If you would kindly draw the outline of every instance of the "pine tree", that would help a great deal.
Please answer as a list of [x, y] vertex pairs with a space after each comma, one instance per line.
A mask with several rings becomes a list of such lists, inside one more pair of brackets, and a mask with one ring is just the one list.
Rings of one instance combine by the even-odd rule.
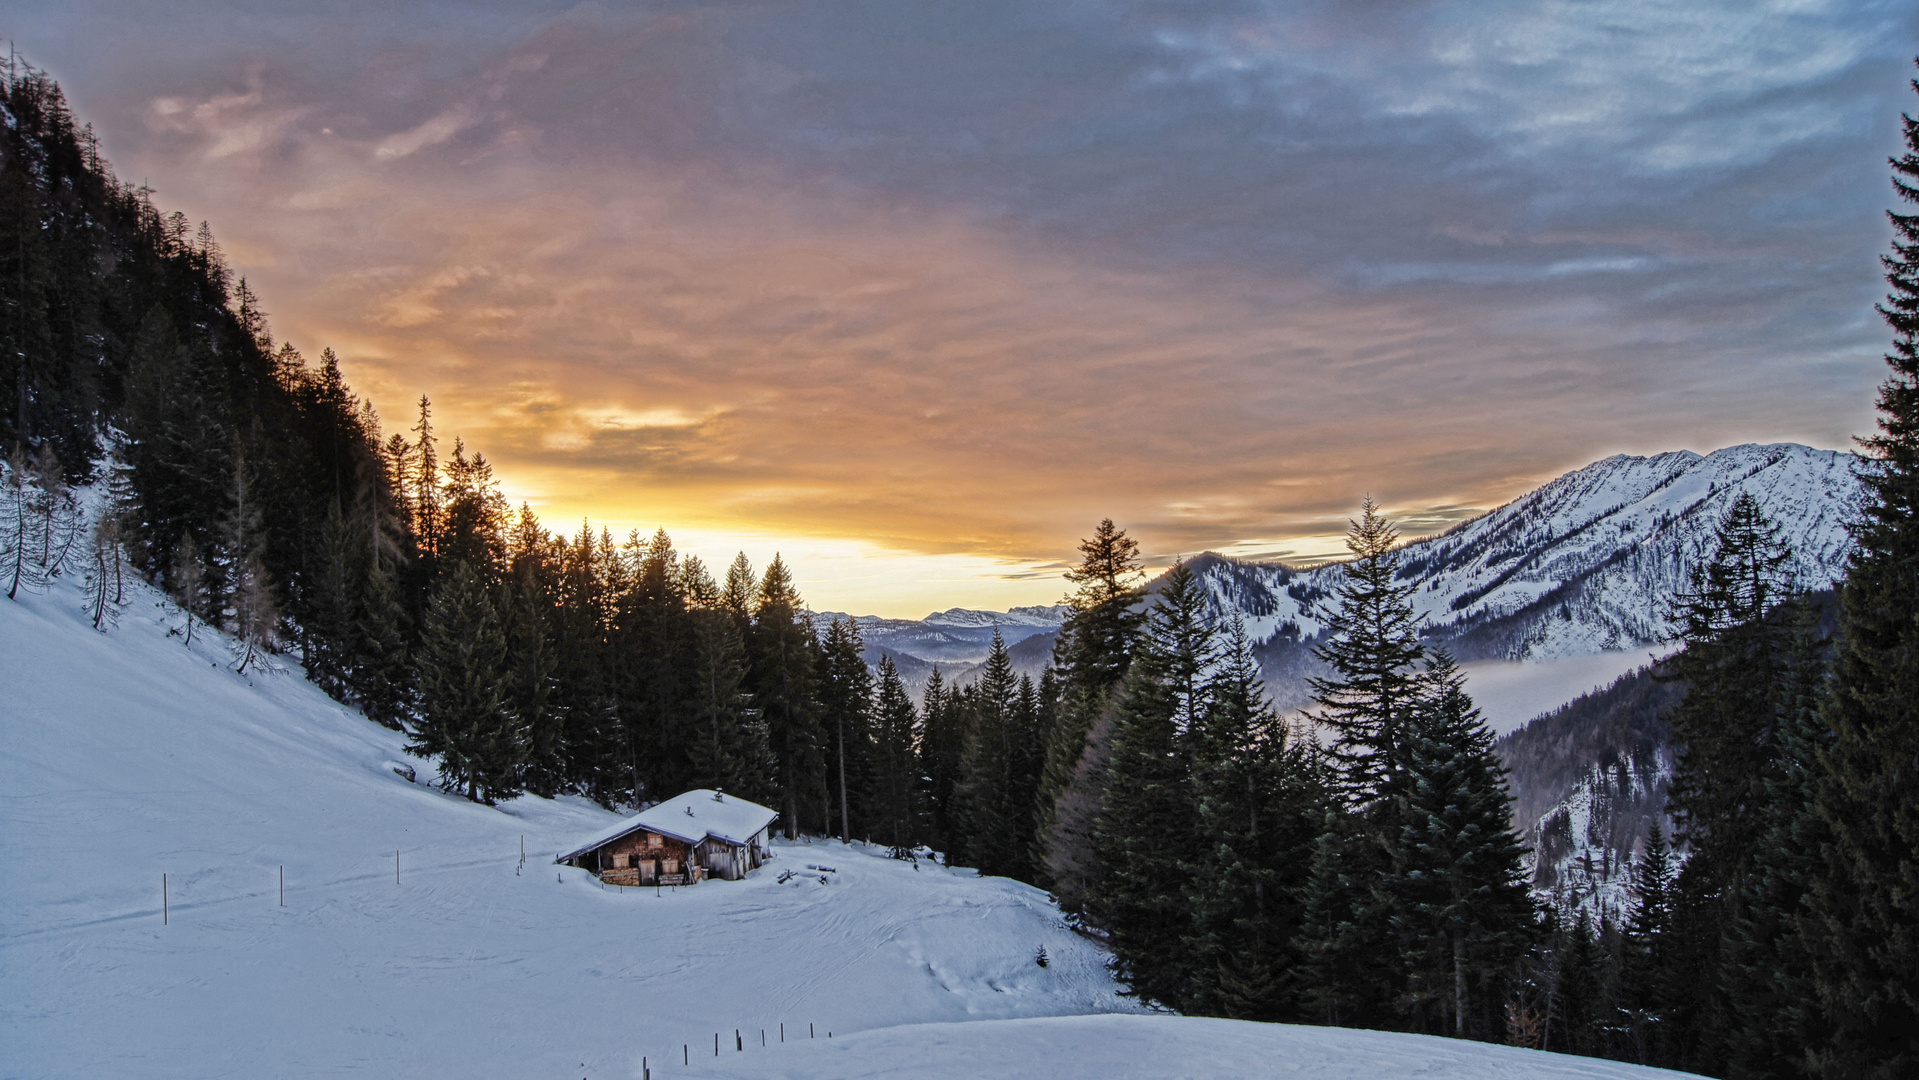
[[523, 563], [518, 574], [499, 589], [499, 611], [505, 648], [505, 668], [502, 681], [502, 702], [508, 728], [513, 732], [515, 765], [502, 766], [499, 772], [510, 773], [514, 790], [526, 789], [549, 797], [557, 792], [561, 770], [559, 759], [561, 731], [552, 705], [557, 658], [550, 639], [550, 630], [542, 616], [544, 590], [532, 563]]
[[1492, 735], [1464, 688], [1464, 677], [1448, 654], [1439, 651], [1423, 673], [1420, 702], [1402, 736], [1401, 780], [1397, 787], [1399, 832], [1392, 849], [1393, 865], [1384, 887], [1391, 898], [1407, 977], [1407, 996], [1401, 1008], [1414, 1013], [1450, 1012], [1450, 1032], [1457, 1037], [1493, 1034], [1501, 980], [1526, 953], [1538, 925], [1521, 868], [1522, 848], [1513, 831], [1504, 768], [1492, 751]]
[[300, 628], [303, 658], [309, 679], [336, 700], [349, 699], [353, 610], [353, 563], [358, 553], [338, 500], [330, 501], [320, 537], [318, 570], [311, 585], [306, 617]]
[[1187, 990], [1189, 1011], [1267, 1022], [1301, 1017], [1299, 972], [1303, 959], [1300, 939], [1304, 894], [1326, 803], [1315, 750], [1309, 742], [1294, 739], [1269, 702], [1242, 623], [1234, 622], [1219, 669], [1208, 679], [1206, 715], [1190, 736], [1196, 838], [1183, 892], [1192, 915], [1189, 936], [1182, 946], [1193, 968]]
[[1327, 811], [1315, 844], [1302, 902], [1303, 997], [1308, 1015], [1319, 1022], [1333, 1026], [1387, 1028], [1397, 1019], [1394, 1007], [1402, 988], [1395, 937], [1390, 924], [1391, 912], [1381, 903], [1378, 885], [1392, 866], [1382, 833], [1387, 823], [1368, 818], [1380, 814], [1380, 806], [1359, 814], [1340, 810], [1335, 796]]
[[[1919, 971], [1919, 785], [1913, 784], [1913, 763], [1919, 760], [1919, 624], [1911, 617], [1919, 605], [1919, 437], [1919, 214], [1892, 214], [1893, 253], [1883, 259], [1890, 291], [1879, 311], [1893, 329], [1892, 374], [1879, 390], [1879, 433], [1864, 443], [1873, 460], [1861, 476], [1869, 498], [1852, 533], [1856, 548], [1841, 593], [1840, 620], [1825, 720], [1832, 736], [1822, 750], [1817, 805], [1830, 834], [1835, 866], [1814, 888], [1813, 913], [1819, 925], [1815, 978], [1831, 1037], [1815, 1054], [1820, 1076], [1857, 1078], [1908, 1076], [1919, 1066], [1919, 995], [1914, 994], [1913, 972]], [[1895, 192], [1903, 202], [1919, 203], [1919, 118], [1903, 117], [1904, 154], [1892, 160]]]
[[1018, 737], [1018, 686], [1008, 650], [996, 626], [987, 660], [968, 702], [959, 771], [953, 795], [954, 815], [962, 840], [956, 846], [967, 863], [978, 868], [982, 875], [1007, 875], [1013, 872], [1024, 850], [1023, 837], [1013, 832], [1018, 823], [1017, 792], [1013, 774], [1015, 743]]
[[956, 818], [954, 792], [959, 782], [967, 730], [966, 714], [956, 692], [950, 690], [937, 664], [933, 668], [922, 696], [922, 737], [920, 745], [920, 767], [924, 780], [928, 813], [927, 827], [931, 843], [946, 853], [949, 866], [963, 844], [960, 825]]
[[1674, 999], [1673, 933], [1675, 914], [1674, 875], [1670, 853], [1663, 830], [1655, 824], [1632, 870], [1632, 904], [1622, 937], [1620, 995], [1618, 1026], [1631, 1060], [1641, 1064], [1653, 1064], [1665, 1058], [1670, 1045], [1668, 1028]]
[[1724, 1036], [1726, 1075], [1744, 1080], [1795, 1080], [1808, 1075], [1808, 1052], [1824, 1042], [1826, 1030], [1812, 978], [1813, 963], [1806, 930], [1808, 896], [1827, 869], [1824, 854], [1832, 840], [1816, 810], [1818, 753], [1825, 736], [1818, 712], [1826, 665], [1817, 609], [1800, 600], [1792, 605], [1783, 683], [1789, 691], [1775, 735], [1776, 751], [1755, 788], [1757, 836], [1751, 856], [1751, 871], [1726, 913], [1719, 984], [1729, 1008]]
[[1552, 1013], [1553, 1021], [1548, 1030], [1545, 1049], [1588, 1056], [1600, 1056], [1603, 1051], [1602, 1024], [1606, 1023], [1603, 980], [1605, 961], [1597, 940], [1598, 935], [1585, 909], [1581, 908], [1571, 926], [1563, 928], [1557, 946], [1557, 975]]
[[826, 781], [822, 738], [817, 711], [814, 635], [784, 562], [776, 555], [760, 582], [747, 645], [749, 660], [749, 685], [767, 725], [778, 766], [777, 780], [782, 811], [789, 839], [796, 839], [803, 826], [802, 809], [820, 808], [822, 815], [810, 823], [820, 830], [825, 828]]
[[[1043, 698], [1041, 688], [1027, 675], [1022, 673], [1009, 716], [1008, 786], [1005, 801], [1006, 832], [1003, 841], [1005, 875], [1032, 883], [1041, 876], [1034, 854], [1032, 839], [1036, 836], [1040, 818], [1039, 791], [1043, 771], [1047, 735], [1057, 705]], [[1042, 674], [1042, 682], [1050, 673], [1050, 669]]]
[[412, 716], [415, 691], [411, 660], [407, 649], [408, 629], [406, 612], [400, 600], [393, 573], [374, 555], [365, 558], [362, 582], [350, 632], [350, 650], [353, 692], [364, 714], [386, 727], [401, 731]]
[[1673, 741], [1680, 747], [1669, 802], [1678, 834], [1702, 869], [1710, 865], [1714, 892], [1733, 886], [1753, 845], [1757, 807], [1753, 790], [1774, 754], [1781, 693], [1778, 683], [1784, 639], [1780, 620], [1768, 617], [1794, 594], [1789, 574], [1790, 554], [1754, 496], [1742, 491], [1717, 527], [1714, 555], [1694, 571], [1690, 590], [1677, 598], [1672, 615], [1677, 637], [1686, 647], [1666, 663], [1666, 677], [1684, 681], [1687, 694], [1669, 716]]
[[1344, 565], [1339, 608], [1329, 621], [1329, 641], [1314, 651], [1332, 673], [1310, 681], [1319, 709], [1318, 720], [1332, 729], [1328, 779], [1343, 813], [1329, 814], [1328, 826], [1317, 847], [1308, 898], [1307, 970], [1313, 1011], [1327, 1023], [1381, 1027], [1398, 1023], [1407, 974], [1394, 920], [1395, 900], [1381, 888], [1395, 867], [1401, 832], [1399, 793], [1406, 760], [1403, 738], [1422, 706], [1422, 680], [1416, 665], [1425, 657], [1411, 603], [1411, 587], [1398, 584], [1397, 533], [1367, 497], [1360, 520], [1350, 523], [1347, 545], [1355, 558]]
[[1080, 543], [1081, 563], [1065, 577], [1079, 589], [1065, 601], [1074, 609], [1055, 644], [1054, 659], [1062, 683], [1059, 706], [1048, 739], [1038, 801], [1038, 868], [1066, 910], [1077, 911], [1084, 902], [1095, 825], [1106, 785], [1104, 755], [1112, 734], [1111, 696], [1131, 664], [1135, 640], [1145, 617], [1139, 605], [1140, 568], [1137, 543], [1109, 519], [1103, 519], [1093, 537]]
[[1314, 651], [1333, 673], [1309, 681], [1321, 711], [1319, 720], [1333, 729], [1332, 760], [1338, 767], [1338, 786], [1351, 806], [1362, 807], [1392, 795], [1400, 762], [1399, 740], [1418, 702], [1419, 686], [1415, 668], [1424, 655], [1411, 602], [1412, 586], [1398, 584], [1397, 532], [1369, 497], [1363, 503], [1361, 520], [1352, 522], [1346, 543], [1354, 559], [1342, 565], [1343, 580], [1339, 588], [1340, 607], [1328, 624], [1329, 641]]
[[437, 590], [429, 609], [417, 661], [422, 705], [407, 750], [418, 756], [439, 756], [442, 785], [448, 790], [462, 792], [469, 800], [488, 803], [519, 793], [518, 779], [526, 751], [525, 735], [507, 706], [507, 639], [496, 608], [474, 568], [457, 562]]
[[889, 846], [893, 858], [907, 858], [919, 833], [921, 778], [915, 753], [919, 732], [918, 715], [890, 655], [882, 655], [878, 668], [879, 679], [874, 712], [873, 742], [874, 758], [865, 800], [873, 835]]
[[254, 479], [243, 453], [235, 456], [228, 512], [222, 526], [221, 558], [228, 629], [234, 634], [240, 653], [237, 669], [241, 674], [277, 645], [280, 618], [279, 607], [265, 565], [263, 519]]
[[819, 698], [825, 727], [833, 737], [828, 749], [828, 772], [837, 787], [841, 840], [848, 843], [853, 835], [852, 823], [856, 810], [864, 829], [867, 821], [863, 798], [871, 759], [872, 683], [857, 625], [851, 619], [833, 619], [822, 644]]
[[1204, 596], [1190, 570], [1181, 564], [1168, 573], [1151, 609], [1135, 655], [1114, 704], [1114, 728], [1104, 796], [1094, 833], [1097, 874], [1087, 900], [1087, 913], [1109, 936], [1116, 975], [1141, 999], [1179, 1009], [1185, 1003], [1190, 980], [1190, 961], [1181, 944], [1191, 936], [1190, 913], [1182, 893], [1185, 859], [1197, 836], [1187, 734], [1207, 707], [1204, 676], [1215, 647], [1204, 617]]

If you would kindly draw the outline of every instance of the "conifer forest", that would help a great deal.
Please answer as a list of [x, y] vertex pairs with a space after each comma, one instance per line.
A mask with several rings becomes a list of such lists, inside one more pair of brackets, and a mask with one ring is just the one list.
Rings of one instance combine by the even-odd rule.
[[1735, 503], [1668, 615], [1683, 646], [1656, 673], [1675, 698], [1665, 717], [1679, 750], [1667, 820], [1631, 867], [1631, 907], [1616, 918], [1549, 902], [1531, 888], [1501, 762], [1454, 658], [1423, 636], [1401, 571], [1399, 530], [1368, 500], [1357, 508], [1312, 710], [1288, 716], [1272, 705], [1244, 628], [1210, 621], [1197, 578], [1181, 565], [1149, 581], [1137, 543], [1109, 519], [1090, 530], [1066, 575], [1071, 614], [1040, 677], [1018, 674], [1005, 642], [964, 682], [938, 672], [915, 694], [888, 657], [870, 666], [855, 622], [817, 623], [787, 564], [706, 566], [669, 537], [546, 522], [504, 498], [483, 450], [440, 428], [428, 398], [379, 412], [347, 384], [331, 349], [312, 356], [274, 336], [265, 299], [231, 268], [212, 232], [115, 175], [49, 75], [16, 65], [4, 84], [0, 158], [0, 447], [5, 453], [0, 581], [10, 598], [59, 574], [85, 575], [94, 625], [105, 626], [134, 576], [165, 590], [182, 639], [215, 627], [243, 646], [237, 665], [298, 665], [324, 691], [407, 738], [426, 778], [476, 803], [572, 793], [629, 813], [691, 788], [714, 788], [774, 807], [785, 832], [882, 843], [901, 859], [936, 859], [1049, 889], [1078, 929], [1109, 947], [1114, 975], [1139, 1000], [1185, 1014], [1442, 1034], [1741, 1078], [1885, 1078], [1919, 1074], [1919, 486], [1919, 120], [1904, 118], [1905, 153], [1891, 162], [1897, 208], [1879, 312], [1892, 333], [1853, 557], [1833, 608], [1795, 586], [1778, 525], [1749, 499]]

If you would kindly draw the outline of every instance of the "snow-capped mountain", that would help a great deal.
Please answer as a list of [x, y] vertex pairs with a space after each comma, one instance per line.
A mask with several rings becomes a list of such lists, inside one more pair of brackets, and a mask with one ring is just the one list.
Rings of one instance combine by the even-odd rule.
[[[1781, 530], [1800, 585], [1813, 589], [1830, 587], [1840, 575], [1851, 544], [1844, 525], [1856, 514], [1862, 496], [1856, 455], [1789, 444], [1733, 446], [1704, 456], [1684, 450], [1649, 457], [1615, 456], [1571, 472], [1494, 511], [1404, 547], [1401, 580], [1416, 586], [1414, 603], [1432, 640], [1447, 644], [1459, 659], [1545, 659], [1649, 646], [1667, 637], [1664, 605], [1685, 585], [1689, 569], [1708, 553], [1715, 527], [1738, 494], [1750, 491]], [[1207, 587], [1216, 616], [1242, 619], [1281, 703], [1298, 704], [1296, 687], [1312, 668], [1308, 645], [1323, 632], [1337, 603], [1338, 565], [1302, 570], [1280, 564], [1243, 562], [1208, 553], [1189, 562]]]
[[920, 620], [889, 619], [872, 615], [852, 616], [837, 612], [819, 612], [812, 614], [816, 631], [823, 634], [834, 619], [852, 620], [859, 628], [869, 663], [877, 664], [882, 655], [892, 656], [904, 680], [917, 692], [936, 663], [948, 678], [968, 673], [987, 657], [996, 630], [1019, 659], [1029, 654], [1039, 657], [1035, 672], [1050, 654], [1051, 642], [1072, 609], [1065, 605], [1015, 607], [1005, 612], [960, 608], [933, 613]]

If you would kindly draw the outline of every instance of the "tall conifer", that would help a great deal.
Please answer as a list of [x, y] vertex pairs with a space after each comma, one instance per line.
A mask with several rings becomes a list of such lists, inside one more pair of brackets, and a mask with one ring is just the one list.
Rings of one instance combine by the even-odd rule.
[[[1919, 969], [1919, 785], [1913, 781], [1919, 748], [1919, 567], [1919, 214], [1891, 214], [1892, 253], [1882, 258], [1890, 291], [1878, 309], [1892, 329], [1891, 374], [1879, 389], [1879, 434], [1864, 442], [1873, 460], [1862, 474], [1868, 496], [1863, 519], [1854, 527], [1855, 552], [1842, 590], [1838, 637], [1825, 719], [1831, 733], [1822, 755], [1817, 805], [1831, 836], [1834, 866], [1814, 890], [1814, 913], [1822, 931], [1816, 951], [1816, 982], [1832, 1035], [1814, 1062], [1822, 1076], [1857, 1078], [1909, 1076], [1919, 1067], [1919, 999], [1912, 974]], [[1894, 192], [1905, 203], [1919, 203], [1919, 118], [1903, 116], [1904, 154], [1892, 160]]]

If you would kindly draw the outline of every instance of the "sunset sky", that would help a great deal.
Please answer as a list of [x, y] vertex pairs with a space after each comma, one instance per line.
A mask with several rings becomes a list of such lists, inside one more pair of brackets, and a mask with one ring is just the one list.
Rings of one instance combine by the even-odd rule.
[[553, 527], [665, 528], [711, 563], [783, 552], [816, 608], [916, 617], [936, 608], [1053, 602], [1076, 541], [1107, 515], [1132, 532], [1157, 563], [1205, 548], [1261, 558], [1323, 558], [1367, 491], [1414, 533], [1436, 531], [1600, 456], [1787, 440], [1838, 448], [1868, 429], [1887, 331], [1874, 313], [1893, 153], [1919, 41], [1919, 5], [1896, 2], [1233, 3], [951, 2], [610, 4], [65, 0], [0, 6], [0, 34], [60, 80], [122, 178], [152, 185], [158, 206], [209, 221], [235, 267], [264, 298], [274, 332], [313, 357], [330, 345], [394, 432], [425, 392], [448, 445], [459, 434]]

